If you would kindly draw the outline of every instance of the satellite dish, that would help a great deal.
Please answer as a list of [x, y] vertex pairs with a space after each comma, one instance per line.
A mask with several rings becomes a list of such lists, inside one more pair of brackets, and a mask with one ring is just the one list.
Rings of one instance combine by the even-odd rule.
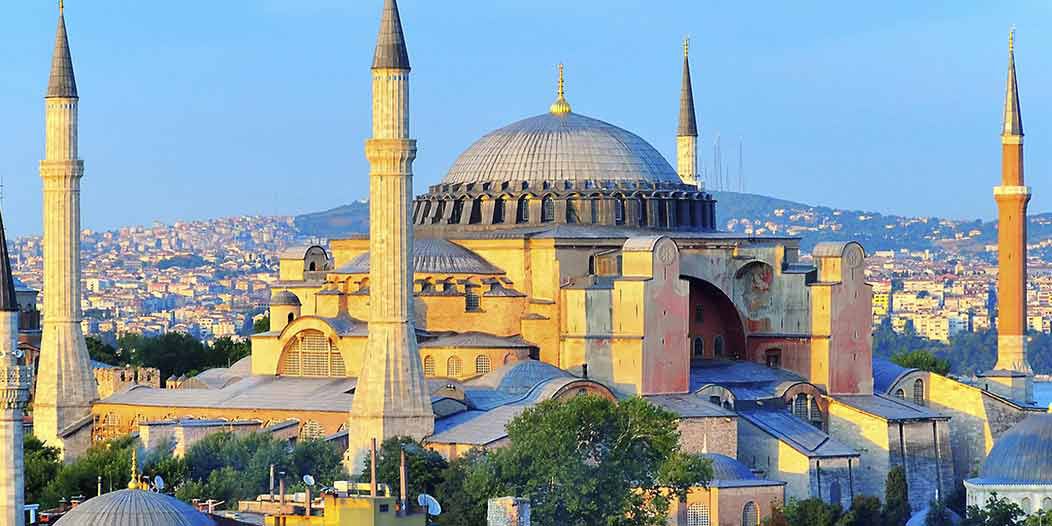
[[304, 475], [302, 479], [305, 484], [309, 487], [313, 487], [314, 486], [316, 482], [313, 476], [308, 474]]
[[420, 507], [426, 508], [428, 515], [434, 516], [438, 516], [442, 513], [442, 509], [438, 501], [430, 495], [426, 494], [420, 494], [417, 501]]
[[163, 491], [165, 487], [165, 483], [163, 479], [160, 475], [154, 476], [154, 486], [158, 492]]

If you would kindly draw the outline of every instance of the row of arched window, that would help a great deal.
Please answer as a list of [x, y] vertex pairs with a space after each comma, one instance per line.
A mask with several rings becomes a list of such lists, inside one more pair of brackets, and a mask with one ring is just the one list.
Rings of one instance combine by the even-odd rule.
[[[457, 378], [464, 376], [464, 370], [462, 357], [457, 356], [451, 356], [446, 360], [444, 377]], [[481, 354], [475, 357], [474, 363], [475, 367], [474, 372], [475, 375], [481, 375], [489, 373], [492, 369], [492, 365], [489, 356]], [[423, 364], [425, 377], [434, 377], [439, 376], [434, 356], [429, 355], [424, 357]], [[512, 355], [510, 354], [505, 357], [505, 364], [510, 363], [512, 359]]]
[[[923, 406], [925, 404], [924, 385], [923, 380], [919, 379], [914, 381], [912, 391], [912, 400], [915, 404]], [[895, 392], [895, 396], [901, 399], [906, 399], [906, 394], [904, 390], [900, 388]]]
[[810, 423], [815, 427], [819, 429], [823, 429], [823, 416], [820, 407], [816, 398], [810, 395], [801, 393], [796, 395], [792, 400], [790, 411], [794, 416]]
[[[687, 526], [712, 526], [710, 511], [707, 505], [703, 503], [693, 503], [687, 506]], [[759, 526], [760, 520], [758, 509], [754, 502], [750, 501], [744, 505], [741, 515], [741, 526]]]
[[[568, 224], [604, 224], [602, 215], [603, 203], [610, 202], [613, 224], [624, 225], [629, 223], [628, 202], [634, 203], [637, 212], [632, 221], [633, 226], [652, 226], [667, 228], [677, 226], [710, 227], [714, 219], [706, 217], [705, 207], [697, 206], [700, 200], [663, 197], [652, 198], [615, 196], [610, 197], [596, 195], [588, 197], [567, 198], [564, 222]], [[530, 224], [530, 196], [524, 195], [509, 203], [509, 196], [500, 196], [493, 200], [492, 221], [483, 218], [483, 196], [472, 199], [466, 224]], [[423, 200], [418, 206], [417, 224], [463, 224], [467, 197], [462, 197], [453, 201], [446, 220], [446, 200]], [[539, 223], [563, 222], [557, 218], [555, 196], [546, 195], [541, 198]], [[656, 202], [655, 218], [650, 219], [651, 208], [647, 203], [652, 200]], [[587, 208], [587, 217], [581, 217], [580, 208]]]

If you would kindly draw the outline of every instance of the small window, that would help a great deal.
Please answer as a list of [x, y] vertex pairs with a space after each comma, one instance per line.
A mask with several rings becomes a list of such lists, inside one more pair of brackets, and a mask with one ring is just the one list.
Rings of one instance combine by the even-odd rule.
[[567, 198], [565, 202], [566, 204], [566, 220], [567, 224], [576, 224], [580, 222], [579, 217], [577, 212], [576, 199], [574, 198]]
[[923, 381], [919, 379], [914, 382], [913, 389], [913, 400], [915, 404], [921, 405], [925, 405], [924, 386]]
[[711, 403], [718, 406], [722, 405], [722, 400], [720, 396], [713, 395], [709, 397], [710, 404]]
[[792, 409], [792, 414], [797, 417], [807, 421], [807, 412], [808, 408], [806, 395], [802, 394], [798, 394], [793, 400]]
[[625, 202], [623, 198], [617, 198], [615, 202], [615, 211], [614, 217], [616, 225], [621, 225], [625, 224]]
[[382, 513], [388, 513], [390, 509], [390, 508], [389, 504], [380, 504], [379, 507], [379, 512]]
[[489, 357], [484, 355], [478, 355], [475, 360], [476, 373], [481, 375], [489, 373], [491, 369], [491, 365]]
[[480, 311], [480, 298], [477, 290], [477, 286], [469, 285], [465, 287], [465, 312], [476, 312]]
[[746, 503], [743, 510], [742, 521], [742, 526], [756, 526], [760, 525], [758, 512], [756, 504], [751, 501]]
[[505, 221], [505, 215], [506, 199], [503, 197], [499, 197], [495, 202], [494, 206], [493, 217], [493, 224], [503, 224]]
[[519, 199], [517, 203], [516, 222], [520, 224], [527, 223], [529, 222], [529, 206], [528, 199], [525, 195]]
[[720, 359], [724, 358], [724, 339], [722, 335], [717, 335], [714, 340], [714, 350], [715, 358]]
[[812, 398], [810, 401], [810, 405], [809, 418], [811, 424], [815, 427], [819, 429], [823, 429], [823, 416], [822, 414], [816, 398]]
[[599, 217], [600, 199], [597, 197], [593, 197], [591, 200], [591, 224], [599, 224]]
[[766, 351], [765, 356], [766, 361], [766, 365], [771, 368], [781, 368], [781, 349], [771, 349]]
[[436, 376], [435, 371], [435, 361], [433, 357], [429, 355], [424, 358], [423, 366], [424, 368], [424, 373], [426, 377], [432, 377]]
[[462, 198], [454, 202], [450, 220], [450, 224], [459, 224], [462, 218], [464, 203], [464, 199]]
[[294, 321], [295, 317], [293, 312], [290, 312], [287, 317], [287, 319], [288, 323], [292, 323]]
[[549, 223], [555, 221], [555, 206], [554, 201], [551, 196], [545, 196], [542, 201], [542, 212], [541, 221], [544, 223]]
[[693, 356], [696, 358], [703, 358], [704, 352], [704, 339], [701, 337], [695, 337], [693, 344]]
[[316, 266], [316, 262], [313, 262], [313, 261], [309, 263], [309, 271], [313, 272], [317, 270]]
[[687, 526], [711, 526], [709, 511], [708, 507], [704, 504], [700, 503], [692, 503], [687, 508]]
[[449, 358], [447, 362], [447, 377], [453, 378], [457, 378], [461, 376], [462, 370], [462, 360], [458, 357], [454, 356]]
[[895, 392], [895, 396], [900, 399], [905, 399], [904, 389], [899, 389]]
[[646, 226], [648, 218], [648, 212], [646, 203], [642, 197], [637, 198], [639, 226]]
[[700, 304], [695, 305], [694, 318], [695, 323], [704, 323], [704, 305]]

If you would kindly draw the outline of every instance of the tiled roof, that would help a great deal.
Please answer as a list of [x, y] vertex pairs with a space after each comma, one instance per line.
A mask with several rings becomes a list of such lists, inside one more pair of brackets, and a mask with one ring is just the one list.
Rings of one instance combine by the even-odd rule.
[[792, 447], [801, 453], [811, 458], [860, 456], [857, 451], [837, 441], [821, 430], [783, 410], [754, 409], [738, 410], [739, 416], [767, 433]]
[[898, 398], [881, 394], [871, 395], [837, 395], [832, 398], [836, 401], [889, 421], [907, 421], [918, 420], [946, 419], [950, 417], [931, 411], [926, 408]]

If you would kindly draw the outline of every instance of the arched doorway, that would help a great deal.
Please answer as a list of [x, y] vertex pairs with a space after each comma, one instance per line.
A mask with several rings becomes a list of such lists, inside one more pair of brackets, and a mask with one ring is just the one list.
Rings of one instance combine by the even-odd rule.
[[688, 341], [692, 342], [691, 349], [691, 359], [692, 365], [703, 359], [721, 359], [736, 360], [745, 358], [746, 344], [744, 325], [736, 307], [728, 296], [716, 286], [706, 281], [688, 276], [682, 276], [690, 285], [689, 309], [690, 321], [688, 328]]

